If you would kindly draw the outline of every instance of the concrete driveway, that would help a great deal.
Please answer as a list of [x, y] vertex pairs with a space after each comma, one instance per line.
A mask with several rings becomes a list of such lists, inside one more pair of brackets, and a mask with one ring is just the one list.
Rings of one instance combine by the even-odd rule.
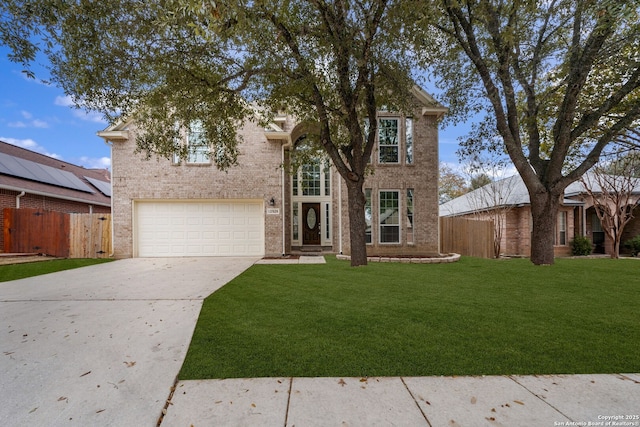
[[0, 283], [0, 382], [3, 398], [0, 407], [0, 426], [44, 425], [59, 426], [155, 425], [164, 407], [187, 351], [203, 299], [253, 264], [258, 258], [174, 258], [170, 259], [128, 259], [16, 281]]

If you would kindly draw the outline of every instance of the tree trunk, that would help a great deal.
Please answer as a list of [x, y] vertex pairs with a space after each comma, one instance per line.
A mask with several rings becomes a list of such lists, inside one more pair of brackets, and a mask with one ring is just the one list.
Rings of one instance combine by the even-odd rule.
[[547, 191], [531, 195], [531, 210], [533, 225], [533, 229], [531, 239], [531, 255], [530, 260], [535, 265], [550, 265], [554, 264], [554, 257], [555, 227], [558, 209], [560, 205], [560, 197]]
[[362, 188], [364, 183], [362, 179], [355, 181], [345, 180], [347, 185], [348, 203], [349, 223], [350, 229], [351, 267], [367, 265], [367, 259], [365, 235], [366, 228], [365, 213], [365, 196]]
[[619, 230], [614, 230], [613, 233], [614, 234], [613, 239], [613, 250], [611, 256], [612, 259], [619, 259], [620, 250], [621, 236], [621, 231]]

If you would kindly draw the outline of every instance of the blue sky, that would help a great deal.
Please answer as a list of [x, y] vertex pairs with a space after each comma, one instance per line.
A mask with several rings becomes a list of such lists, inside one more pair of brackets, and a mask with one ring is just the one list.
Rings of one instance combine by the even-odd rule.
[[[46, 70], [42, 67], [33, 67], [36, 74], [36, 79], [29, 79], [21, 72], [22, 68], [20, 64], [10, 62], [7, 58], [7, 49], [0, 47], [0, 140], [72, 163], [89, 168], [110, 168], [110, 147], [95, 133], [105, 128], [107, 124], [98, 114], [85, 112], [72, 107], [70, 100], [59, 87], [46, 85], [41, 79], [47, 79]], [[468, 131], [468, 127], [457, 125], [440, 130], [440, 161], [456, 166], [458, 162], [455, 152], [457, 148], [457, 137], [463, 135]]]

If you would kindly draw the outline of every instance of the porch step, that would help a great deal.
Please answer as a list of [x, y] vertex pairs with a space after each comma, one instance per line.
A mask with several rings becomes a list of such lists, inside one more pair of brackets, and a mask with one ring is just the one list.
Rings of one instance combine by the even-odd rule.
[[322, 251], [323, 250], [319, 247], [317, 248], [304, 248], [300, 250], [300, 252], [305, 253], [321, 253]]
[[321, 246], [307, 246], [305, 247], [294, 248], [290, 251], [292, 255], [311, 256], [319, 256], [330, 252], [325, 251]]

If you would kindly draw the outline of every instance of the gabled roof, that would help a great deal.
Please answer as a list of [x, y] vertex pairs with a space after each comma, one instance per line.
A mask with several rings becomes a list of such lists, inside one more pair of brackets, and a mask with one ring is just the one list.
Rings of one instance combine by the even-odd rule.
[[126, 121], [122, 121], [112, 125], [110, 125], [102, 131], [97, 132], [97, 136], [102, 138], [108, 142], [121, 142], [126, 141], [129, 137], [129, 130], [128, 130], [131, 120]]
[[[620, 184], [626, 187], [633, 185], [631, 192], [633, 194], [640, 194], [640, 179], [613, 175], [604, 175], [605, 182], [610, 183], [613, 185]], [[602, 193], [603, 189], [600, 185], [599, 181], [593, 172], [589, 172], [584, 175], [583, 179], [586, 184], [594, 194]], [[565, 190], [565, 197], [572, 197], [585, 194], [586, 192], [583, 182], [579, 180], [572, 183]]]
[[504, 206], [516, 206], [529, 204], [530, 202], [528, 191], [524, 183], [519, 175], [515, 175], [504, 179], [496, 181], [463, 195], [443, 204], [439, 206], [440, 216], [460, 215], [475, 212], [488, 210]]
[[437, 101], [428, 93], [418, 85], [414, 85], [411, 92], [423, 106], [422, 113], [424, 115], [435, 115], [439, 119], [443, 117], [448, 111], [448, 108], [444, 106]]
[[[440, 216], [461, 215], [503, 207], [530, 205], [530, 200], [528, 191], [520, 175], [515, 175], [510, 177], [494, 182], [440, 205], [439, 210]], [[562, 205], [569, 206], [584, 205], [582, 201], [570, 198], [587, 194], [583, 181], [575, 181], [566, 188]], [[597, 193], [603, 192], [592, 173], [587, 173], [584, 180], [587, 185]], [[640, 194], [640, 179], [636, 179], [633, 194]]]
[[111, 186], [109, 170], [103, 169], [88, 169], [0, 141], [0, 188], [8, 190], [40, 195], [60, 199], [73, 201], [102, 206], [110, 206]]

